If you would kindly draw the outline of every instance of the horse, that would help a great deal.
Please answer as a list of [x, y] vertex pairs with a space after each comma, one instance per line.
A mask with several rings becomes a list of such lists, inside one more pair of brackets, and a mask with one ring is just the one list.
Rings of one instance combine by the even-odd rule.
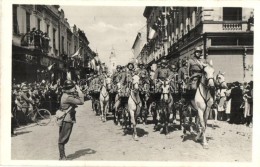
[[139, 94], [139, 85], [140, 77], [138, 75], [134, 75], [132, 78], [132, 86], [130, 91], [130, 95], [128, 99], [128, 111], [130, 115], [131, 120], [130, 118], [132, 125], [133, 123], [133, 136], [134, 140], [137, 140], [138, 138], [136, 128], [137, 117], [140, 113], [141, 107], [142, 107], [142, 103]]
[[199, 141], [202, 139], [202, 145], [204, 149], [208, 149], [208, 144], [206, 138], [206, 130], [208, 117], [214, 98], [215, 87], [214, 78], [213, 73], [214, 75], [214, 70], [212, 66], [212, 62], [211, 60], [209, 64], [202, 64], [203, 68], [203, 72], [199, 81], [199, 85], [197, 89], [195, 94], [195, 98], [191, 100], [191, 104], [193, 108], [195, 108], [198, 112], [197, 114], [199, 122], [198, 127], [199, 125], [199, 132], [194, 140]]
[[142, 104], [141, 114], [141, 118], [143, 122], [143, 124], [147, 124], [148, 110], [148, 105], [147, 103], [150, 97], [150, 91], [149, 93], [150, 87], [150, 83], [148, 83], [144, 81], [143, 82], [143, 87], [140, 87], [140, 97], [143, 103]]
[[111, 88], [111, 79], [110, 77], [106, 77], [104, 80], [103, 84], [101, 88], [100, 96], [99, 100], [100, 98], [101, 114], [101, 119], [104, 123], [106, 120], [106, 118], [107, 112], [109, 108], [109, 92]]
[[217, 123], [217, 119], [218, 111], [221, 111], [223, 113], [225, 109], [224, 108], [224, 104], [226, 99], [225, 92], [227, 88], [227, 83], [226, 83], [224, 75], [226, 73], [221, 73], [219, 70], [219, 72], [216, 76], [215, 83], [216, 89], [217, 87], [216, 91], [216, 95], [215, 99], [216, 101], [216, 106], [213, 110], [215, 116], [214, 121], [212, 125], [213, 129], [215, 125]]
[[173, 104], [174, 104], [172, 95], [171, 94], [171, 89], [172, 89], [169, 83], [171, 81], [167, 80], [161, 81], [162, 83], [161, 90], [162, 88], [161, 99], [161, 115], [162, 121], [164, 125], [165, 136], [166, 134], [167, 136], [169, 132], [168, 127], [169, 120], [170, 114], [173, 108]]

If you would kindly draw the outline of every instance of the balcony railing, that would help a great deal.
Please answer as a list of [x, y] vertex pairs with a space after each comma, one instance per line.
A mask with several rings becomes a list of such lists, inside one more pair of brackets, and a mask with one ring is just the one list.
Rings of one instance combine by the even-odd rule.
[[242, 32], [242, 23], [223, 23], [222, 26], [223, 31], [224, 30], [235, 31], [241, 30]]

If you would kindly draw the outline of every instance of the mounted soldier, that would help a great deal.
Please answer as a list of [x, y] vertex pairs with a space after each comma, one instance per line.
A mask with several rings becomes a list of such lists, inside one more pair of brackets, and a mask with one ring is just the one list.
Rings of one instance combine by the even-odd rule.
[[178, 91], [177, 87], [178, 75], [177, 68], [175, 64], [173, 64], [169, 66], [170, 72], [171, 70], [169, 77], [170, 80], [172, 80], [171, 83], [171, 85], [173, 89], [173, 95], [175, 95]]
[[188, 90], [190, 91], [186, 92], [190, 95], [188, 95], [188, 99], [193, 98], [195, 98], [192, 96], [194, 96], [198, 86], [199, 80], [201, 77], [203, 70], [203, 64], [207, 63], [205, 62], [207, 61], [203, 58], [202, 49], [200, 47], [196, 47], [194, 53], [194, 57], [189, 59], [188, 62], [188, 73], [189, 81]]
[[183, 59], [181, 62], [181, 67], [178, 71], [178, 80], [179, 88], [179, 92], [182, 97], [183, 93], [186, 93], [186, 89], [188, 82], [188, 63], [187, 59]]
[[[158, 80], [164, 81], [168, 78], [169, 78], [171, 72], [169, 68], [167, 66], [167, 61], [164, 57], [161, 62], [161, 67], [157, 68], [157, 70], [155, 72], [154, 79], [154, 83], [156, 86], [156, 87], [158, 86], [157, 81]], [[159, 86], [160, 88], [160, 84], [159, 82]]]
[[144, 63], [143, 62], [139, 62], [138, 66], [139, 68], [137, 71], [138, 74], [140, 78], [141, 84], [144, 83], [142, 84], [146, 83], [149, 84], [149, 75], [147, 71], [144, 67]]
[[132, 81], [132, 77], [134, 74], [135, 73], [134, 68], [134, 64], [132, 63], [128, 63], [127, 67], [128, 69], [127, 74], [126, 78], [127, 76], [127, 82], [129, 89], [131, 87]]

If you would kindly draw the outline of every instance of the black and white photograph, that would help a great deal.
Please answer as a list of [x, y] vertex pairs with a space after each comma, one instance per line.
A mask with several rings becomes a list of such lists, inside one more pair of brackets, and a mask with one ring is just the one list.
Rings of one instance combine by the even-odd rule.
[[[81, 165], [88, 166], [88, 162], [97, 162], [92, 166], [107, 166], [106, 162], [121, 162], [121, 166], [128, 166], [126, 162], [136, 162], [137, 166], [148, 165], [154, 162], [171, 163], [177, 162], [188, 167], [195, 163], [231, 163], [238, 166], [242, 164], [252, 166], [255, 142], [253, 132], [258, 128], [254, 118], [255, 108], [253, 106], [255, 93], [254, 88], [256, 76], [254, 72], [255, 56], [254, 14], [257, 9], [251, 6], [243, 6], [239, 4], [215, 6], [206, 6], [189, 3], [182, 5], [170, 3], [160, 5], [146, 4], [138, 5], [104, 5], [55, 3], [51, 4], [23, 3], [11, 3], [9, 15], [8, 29], [2, 29], [2, 33], [8, 31], [11, 35], [10, 40], [4, 40], [10, 51], [3, 55], [10, 60], [8, 78], [0, 78], [3, 84], [9, 78], [8, 103], [2, 101], [8, 110], [4, 110], [8, 124], [1, 124], [10, 146], [10, 161], [24, 163], [37, 160], [45, 162], [51, 161], [59, 163], [84, 161]], [[1, 86], [2, 90], [7, 88]]]

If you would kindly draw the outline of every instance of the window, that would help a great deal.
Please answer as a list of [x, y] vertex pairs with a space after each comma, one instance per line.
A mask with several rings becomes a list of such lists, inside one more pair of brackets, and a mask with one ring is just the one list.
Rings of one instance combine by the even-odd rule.
[[47, 34], [49, 37], [49, 29], [50, 25], [47, 24]]
[[16, 34], [20, 33], [19, 32], [18, 26], [17, 15], [17, 6], [15, 5], [13, 5], [13, 32]]
[[64, 36], [62, 36], [62, 53], [64, 53]]
[[30, 13], [28, 12], [26, 12], [26, 32], [29, 32], [30, 30]]
[[241, 22], [242, 18], [242, 8], [230, 8], [224, 7], [223, 10], [223, 21], [238, 21], [240, 20]]
[[53, 49], [56, 49], [56, 37], [55, 39], [56, 34], [56, 30], [57, 29], [53, 28]]
[[37, 19], [38, 30], [40, 30], [41, 24], [41, 20], [39, 19]]

